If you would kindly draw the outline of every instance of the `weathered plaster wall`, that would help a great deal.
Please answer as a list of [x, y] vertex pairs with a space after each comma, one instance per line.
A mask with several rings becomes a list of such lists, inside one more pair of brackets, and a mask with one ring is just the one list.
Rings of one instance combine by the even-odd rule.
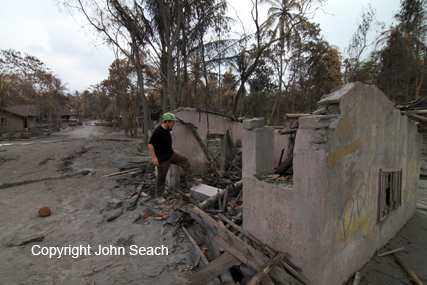
[[[321, 227], [323, 236], [321, 240], [323, 272], [322, 277], [324, 284], [340, 271], [337, 280], [347, 279], [352, 273], [360, 268], [376, 251], [390, 240], [404, 225], [416, 210], [416, 196], [418, 185], [421, 143], [421, 137], [414, 123], [400, 113], [378, 88], [357, 83], [350, 86], [349, 90], [341, 98], [340, 103], [341, 117], [324, 148], [326, 152], [326, 175], [323, 181], [327, 186], [324, 190], [324, 208]], [[402, 206], [393, 212], [382, 222], [378, 223], [379, 185], [379, 179], [380, 169], [402, 169]], [[328, 97], [326, 99], [322, 104], [328, 104]]]
[[[173, 112], [177, 117], [185, 122], [194, 124], [197, 128], [198, 133], [202, 140], [206, 141], [207, 134], [226, 134], [227, 130], [229, 130], [231, 134], [233, 143], [236, 146], [237, 140], [242, 139], [242, 123], [224, 116], [195, 111], [195, 109], [187, 108], [183, 109], [179, 109]], [[177, 121], [177, 122], [172, 132], [174, 146], [180, 153], [188, 158], [192, 166], [193, 172], [196, 174], [202, 174], [206, 167], [205, 163], [206, 159], [204, 154], [196, 140], [194, 138], [193, 134], [188, 130], [186, 126]]]
[[[319, 103], [325, 110], [339, 103], [339, 113], [318, 115], [301, 118], [294, 151], [294, 188], [290, 189], [261, 182], [247, 174], [244, 183], [244, 227], [262, 240], [276, 249], [291, 254], [290, 260], [303, 269], [304, 276], [316, 284], [341, 284], [365, 264], [376, 251], [390, 240], [403, 226], [413, 214], [416, 208], [416, 191], [418, 184], [420, 160], [421, 138], [414, 123], [400, 113], [379, 89], [359, 83], [351, 83], [343, 86], [338, 90], [322, 99]], [[378, 197], [380, 169], [402, 169], [402, 192], [401, 207], [391, 212], [383, 222], [378, 222]]]

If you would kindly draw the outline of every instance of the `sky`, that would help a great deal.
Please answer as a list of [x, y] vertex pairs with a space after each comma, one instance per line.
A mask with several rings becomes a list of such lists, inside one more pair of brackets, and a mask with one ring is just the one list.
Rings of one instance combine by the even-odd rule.
[[[84, 22], [82, 17], [77, 15], [72, 16], [58, 7], [55, 0], [0, 0], [0, 50], [11, 49], [34, 56], [46, 64], [67, 86], [69, 92], [73, 94], [77, 91], [83, 91], [92, 85], [99, 83], [108, 77], [108, 69], [115, 57], [111, 47], [100, 45], [100, 41], [93, 32]], [[377, 13], [377, 20], [385, 22], [387, 27], [392, 23], [393, 15], [399, 11], [400, 0], [327, 0], [322, 10], [318, 10], [313, 21], [320, 24], [324, 37], [330, 44], [338, 47], [341, 53], [348, 44], [357, 27], [357, 22], [363, 7], [367, 8], [370, 3]], [[229, 0], [233, 8], [229, 8], [229, 16], [239, 15], [247, 29], [251, 29], [250, 18], [250, 13], [252, 5], [250, 0]], [[266, 15], [267, 9], [261, 9], [262, 14]]]

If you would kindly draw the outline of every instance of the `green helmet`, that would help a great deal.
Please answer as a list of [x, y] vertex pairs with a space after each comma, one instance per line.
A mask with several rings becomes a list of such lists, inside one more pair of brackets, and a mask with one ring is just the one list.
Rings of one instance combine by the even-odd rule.
[[175, 115], [171, 113], [167, 113], [163, 114], [163, 122], [166, 121], [175, 121], [176, 119]]

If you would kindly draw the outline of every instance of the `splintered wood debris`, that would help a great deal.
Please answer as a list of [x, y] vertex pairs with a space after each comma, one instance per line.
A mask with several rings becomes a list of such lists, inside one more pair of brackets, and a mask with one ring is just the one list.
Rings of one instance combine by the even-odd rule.
[[[125, 187], [134, 187], [123, 206], [108, 217], [109, 222], [117, 219], [125, 210], [136, 210], [141, 204], [146, 212], [136, 215], [133, 222], [143, 224], [152, 221], [163, 221], [163, 227], [162, 234], [163, 238], [175, 238], [177, 247], [186, 240], [191, 243], [193, 250], [191, 257], [187, 264], [182, 265], [182, 271], [188, 278], [188, 284], [284, 284], [311, 284], [288, 259], [289, 254], [278, 252], [264, 244], [242, 228], [243, 214], [243, 199], [241, 165], [241, 151], [237, 151], [226, 167], [227, 171], [222, 173], [214, 166], [202, 176], [203, 183], [219, 189], [218, 193], [203, 202], [192, 197], [183, 176], [179, 187], [173, 188], [167, 187], [168, 196], [164, 205], [159, 205], [154, 198], [155, 186], [154, 166], [147, 160], [140, 162], [130, 161], [128, 165], [119, 169], [119, 173], [112, 173], [121, 176], [116, 181]], [[277, 180], [290, 172], [288, 167], [285, 172], [267, 179]], [[285, 157], [285, 162], [290, 160], [293, 144]], [[209, 153], [205, 152], [206, 160], [209, 161]], [[192, 126], [186, 125], [191, 129], [197, 134]], [[199, 146], [205, 148], [201, 140]]]
[[[153, 168], [149, 163], [142, 162], [141, 166], [145, 171], [132, 178], [133, 182], [141, 180], [126, 204], [120, 209], [115, 210], [114, 218], [118, 218], [124, 209], [128, 210], [131, 204], [133, 211], [140, 205], [148, 206], [144, 214], [136, 216], [134, 223], [145, 223], [149, 221], [163, 221], [163, 229], [162, 234], [164, 238], [176, 238], [178, 246], [187, 239], [192, 245], [193, 252], [188, 264], [183, 265], [182, 272], [188, 276], [188, 284], [210, 284], [229, 283], [264, 284], [309, 284], [311, 283], [300, 274], [298, 269], [289, 262], [285, 253], [277, 252], [262, 243], [241, 227], [243, 215], [242, 210], [242, 179], [237, 181], [224, 174], [231, 182], [212, 197], [204, 201], [200, 201], [190, 197], [189, 190], [183, 182], [178, 189], [167, 188], [169, 195], [164, 205], [160, 205], [153, 199], [155, 185], [152, 180]], [[131, 185], [130, 179], [117, 180]], [[212, 178], [204, 181], [216, 181]], [[133, 175], [129, 171], [126, 175]], [[138, 199], [145, 197], [137, 203]]]

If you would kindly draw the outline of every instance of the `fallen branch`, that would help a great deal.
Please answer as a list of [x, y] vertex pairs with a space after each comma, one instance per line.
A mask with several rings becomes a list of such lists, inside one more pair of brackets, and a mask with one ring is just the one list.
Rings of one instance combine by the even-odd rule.
[[70, 173], [52, 177], [48, 177], [36, 179], [13, 182], [0, 184], [0, 189], [17, 186], [26, 184], [44, 181], [48, 180], [61, 179], [75, 176], [80, 175], [86, 175], [90, 173], [90, 171], [86, 170], [84, 171], [82, 171], [74, 173]]

